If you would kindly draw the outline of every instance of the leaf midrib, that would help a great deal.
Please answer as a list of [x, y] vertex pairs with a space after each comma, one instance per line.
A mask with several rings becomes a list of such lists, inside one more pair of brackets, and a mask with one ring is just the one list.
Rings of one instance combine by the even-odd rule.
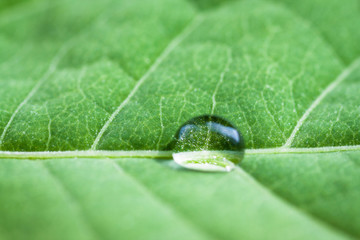
[[[149, 158], [172, 159], [172, 151], [143, 150], [125, 151], [121, 150], [117, 151], [111, 150], [75, 150], [73, 151], [46, 151], [30, 152], [8, 151], [0, 151], [0, 159], [10, 158], [15, 159], [44, 159], [67, 158], [100, 158], [98, 159], [107, 158]], [[328, 147], [306, 148], [285, 148], [281, 147], [275, 148], [251, 149], [246, 149], [246, 155], [286, 154], [305, 154], [328, 153], [343, 152], [360, 151], [360, 145], [349, 145], [351, 146]]]

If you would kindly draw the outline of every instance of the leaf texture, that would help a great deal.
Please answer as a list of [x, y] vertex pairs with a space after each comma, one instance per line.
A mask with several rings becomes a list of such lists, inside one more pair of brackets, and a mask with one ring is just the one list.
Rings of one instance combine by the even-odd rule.
[[[238, 0], [155, 0], [51, 1], [33, 0], [0, 3], [0, 239], [9, 239], [152, 239], [360, 239], [359, 187], [360, 111], [359, 103], [360, 79], [360, 23], [359, 2], [355, 0], [338, 1]], [[191, 118], [203, 114], [216, 114], [229, 120], [241, 130], [249, 149], [241, 166], [229, 174], [212, 174], [186, 171], [159, 157], [169, 158], [171, 153], [164, 151], [180, 125]]]

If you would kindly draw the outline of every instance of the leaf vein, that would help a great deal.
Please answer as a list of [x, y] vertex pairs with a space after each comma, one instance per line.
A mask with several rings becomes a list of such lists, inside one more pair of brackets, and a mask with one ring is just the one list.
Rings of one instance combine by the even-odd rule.
[[47, 163], [40, 162], [41, 166], [45, 169], [50, 177], [56, 182], [64, 196], [68, 199], [71, 204], [73, 205], [77, 212], [79, 217], [85, 225], [90, 232], [94, 235], [96, 239], [103, 239], [100, 235], [99, 233], [90, 222], [86, 216], [84, 212], [84, 210], [81, 205], [75, 197], [71, 192], [65, 185], [59, 177], [55, 175], [53, 171], [45, 164]]
[[161, 205], [162, 206], [171, 211], [173, 215], [174, 215], [184, 223], [198, 232], [202, 235], [206, 236], [209, 239], [213, 239], [212, 237], [208, 236], [208, 233], [202, 229], [197, 225], [193, 223], [194, 222], [189, 220], [192, 220], [186, 217], [182, 214], [177, 211], [173, 205], [171, 205], [166, 201], [152, 191], [144, 184], [132, 175], [124, 170], [114, 159], [113, 161], [114, 167], [121, 173], [127, 176], [142, 189], [145, 194], [146, 194]]
[[332, 232], [347, 237], [345, 238], [349, 238], [348, 234], [341, 229], [340, 229], [321, 219], [309, 213], [295, 205], [291, 202], [270, 189], [258, 181], [252, 176], [248, 173], [238, 166], [236, 166], [235, 171], [240, 175], [241, 175], [247, 179], [249, 183], [256, 186], [256, 187], [260, 187], [263, 191], [267, 192], [275, 198], [279, 200], [284, 204], [288, 206], [293, 210], [311, 221], [318, 224], [319, 226], [324, 228]]
[[356, 68], [360, 66], [360, 58], [356, 58], [350, 66], [343, 70], [340, 75], [321, 92], [321, 93], [314, 101], [304, 113], [302, 117], [299, 119], [290, 136], [282, 147], [287, 148], [291, 147], [291, 146], [296, 135], [299, 130], [307, 119], [311, 113], [322, 101], [331, 91], [348, 77]]
[[[32, 97], [38, 90], [42, 85], [57, 69], [58, 65], [60, 61], [68, 51], [71, 46], [76, 38], [77, 35], [76, 35], [62, 45], [51, 61], [49, 66], [45, 73], [35, 85], [25, 98], [17, 107], [7, 123], [0, 137], [0, 149], [1, 149], [5, 136], [11, 124], [18, 113], [22, 108]], [[91, 24], [97, 20], [102, 18], [104, 14], [100, 14], [92, 20], [88, 26], [89, 27], [93, 25]]]
[[182, 41], [199, 25], [202, 20], [202, 16], [200, 14], [198, 17], [194, 18], [194, 20], [190, 22], [190, 24], [185, 27], [183, 31], [174, 38], [155, 61], [145, 74], [142, 76], [126, 98], [116, 109], [105, 123], [99, 132], [94, 141], [90, 149], [95, 150], [99, 142], [103, 135], [115, 118], [119, 113], [132, 98], [137, 91], [140, 87], [148, 78], [159, 66], [163, 61]]
[[216, 86], [212, 95], [212, 105], [211, 114], [215, 114], [214, 113], [216, 106], [217, 102], [216, 101], [216, 96], [219, 89], [224, 80], [225, 73], [226, 74], [229, 70], [230, 66], [232, 62], [232, 52], [231, 48], [228, 48], [227, 51], [227, 55], [228, 59], [225, 67], [223, 71], [221, 72], [219, 81], [218, 82]]
[[56, 71], [58, 63], [67, 51], [69, 47], [67, 43], [60, 48], [60, 49], [51, 62], [48, 69], [43, 76], [35, 85], [29, 93], [25, 98], [17, 107], [7, 123], [0, 137], [0, 150], [6, 134], [11, 124], [18, 113], [22, 108], [32, 97], [47, 79]]

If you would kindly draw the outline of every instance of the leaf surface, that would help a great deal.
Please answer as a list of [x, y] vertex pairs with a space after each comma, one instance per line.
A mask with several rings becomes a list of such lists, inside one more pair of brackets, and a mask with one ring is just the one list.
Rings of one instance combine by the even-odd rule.
[[[0, 4], [0, 205], [0, 239], [11, 239], [114, 239], [124, 235], [128, 239], [346, 239], [360, 238], [359, 186], [360, 133], [359, 128], [360, 54], [359, 7], [357, 1], [305, 1], [297, 2], [284, 0], [264, 1], [208, 1], [162, 0], [106, 1], [64, 0], [49, 1], [35, 0]], [[191, 118], [203, 114], [214, 114], [224, 117], [236, 125], [244, 136], [248, 150], [242, 166], [229, 174], [212, 174], [187, 171], [175, 166], [173, 162], [159, 159], [171, 157], [171, 152], [164, 151], [180, 125]]]

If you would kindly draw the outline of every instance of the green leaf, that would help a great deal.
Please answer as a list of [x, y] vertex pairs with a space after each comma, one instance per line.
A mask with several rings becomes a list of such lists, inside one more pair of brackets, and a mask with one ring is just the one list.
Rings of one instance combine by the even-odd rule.
[[[0, 239], [306, 239], [345, 239], [360, 238], [360, 181], [359, 177], [360, 151], [360, 106], [360, 30], [359, 2], [355, 0], [337, 1], [237, 0], [136, 0], [54, 1], [35, 0], [0, 3]], [[185, 121], [203, 114], [216, 114], [230, 121], [242, 131], [248, 149], [243, 162], [234, 171], [225, 174], [202, 173], [181, 169], [171, 159], [171, 151], [165, 151], [177, 130]]]

